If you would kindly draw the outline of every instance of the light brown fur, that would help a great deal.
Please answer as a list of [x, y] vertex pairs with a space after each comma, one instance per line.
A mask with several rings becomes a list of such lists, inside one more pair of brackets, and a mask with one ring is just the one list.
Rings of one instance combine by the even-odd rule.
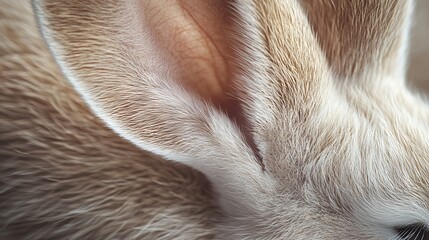
[[207, 239], [212, 236], [211, 223], [216, 213], [205, 178], [189, 168], [163, 160], [135, 147], [112, 132], [88, 110], [81, 98], [63, 77], [40, 37], [29, 2], [23, 1], [2, 1], [0, 7], [0, 80], [0, 160], [0, 237], [8, 232], [13, 235], [3, 238], [12, 239], [18, 233], [17, 239], [199, 239]]
[[[429, 124], [429, 108], [427, 103], [405, 86], [407, 36], [412, 6], [410, 1], [304, 1], [288, 0], [223, 2], [141, 1], [34, 1], [34, 7], [42, 34], [57, 63], [80, 97], [62, 80], [55, 66], [47, 71], [54, 76], [40, 78], [24, 73], [28, 82], [18, 84], [11, 64], [4, 61], [5, 103], [2, 132], [6, 162], [1, 169], [2, 197], [12, 231], [19, 229], [30, 216], [38, 216], [28, 223], [35, 226], [41, 221], [45, 226], [28, 234], [57, 237], [71, 234], [77, 238], [153, 238], [153, 229], [161, 229], [154, 234], [175, 239], [179, 236], [185, 239], [211, 236], [217, 239], [386, 239], [398, 237], [395, 228], [411, 224], [429, 225]], [[204, 189], [204, 178], [185, 168], [174, 167], [145, 153], [142, 149], [172, 161], [183, 163], [202, 172], [213, 185], [218, 214]], [[243, 107], [233, 111], [225, 105], [227, 92], [240, 98]], [[182, 188], [188, 184], [200, 191], [192, 196]], [[148, 192], [160, 194], [178, 192], [148, 199], [143, 198]], [[178, 179], [164, 178], [166, 170], [177, 173]], [[23, 100], [11, 102], [11, 95], [24, 96]], [[167, 184], [146, 184], [150, 178]], [[159, 216], [145, 209], [162, 210]], [[46, 109], [28, 105], [34, 101]], [[177, 224], [176, 219], [184, 219], [185, 225]], [[146, 213], [158, 221], [149, 222]], [[164, 167], [155, 172], [155, 163]], [[64, 224], [69, 216], [73, 224]], [[166, 218], [158, 220], [166, 210]], [[25, 54], [20, 54], [19, 61], [23, 61]], [[99, 118], [113, 131], [104, 127]], [[10, 46], [16, 37], [10, 36]], [[174, 207], [165, 207], [174, 201]]]

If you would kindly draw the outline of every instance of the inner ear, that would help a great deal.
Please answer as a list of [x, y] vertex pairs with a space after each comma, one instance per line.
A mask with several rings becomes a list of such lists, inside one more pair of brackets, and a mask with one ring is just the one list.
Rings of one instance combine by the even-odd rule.
[[161, 55], [170, 67], [168, 72], [188, 90], [197, 94], [205, 100], [228, 115], [239, 126], [246, 138], [247, 144], [257, 153], [255, 145], [249, 130], [249, 124], [243, 113], [243, 109], [238, 98], [239, 93], [243, 94], [237, 77], [241, 59], [236, 55], [241, 41], [236, 36], [241, 32], [237, 24], [237, 14], [232, 3], [228, 1], [210, 0], [206, 1], [196, 0], [176, 1], [164, 0], [141, 1], [141, 7], [146, 14], [142, 15], [144, 23], [149, 25], [150, 33], [153, 37]]
[[159, 0], [139, 1], [142, 14], [143, 22], [150, 31], [149, 35], [158, 49], [159, 56], [151, 56], [151, 58], [162, 58], [163, 64], [168, 72], [175, 80], [180, 81], [185, 88], [196, 93], [206, 100], [210, 101], [217, 105], [225, 102], [231, 87], [232, 75], [231, 36], [231, 14], [228, 1], [211, 1], [189, 0], [183, 1]]
[[234, 55], [239, 47], [238, 41], [234, 37], [237, 31], [234, 16], [237, 16], [231, 2], [215, 0], [202, 1], [198, 0], [179, 0], [175, 1], [167, 0], [139, 1], [141, 13], [140, 17], [149, 30], [149, 34], [155, 43], [159, 56], [151, 56], [147, 55], [145, 61], [152, 58], [162, 58], [161, 62], [152, 66], [156, 69], [163, 65], [167, 68], [158, 70], [166, 72], [188, 90], [198, 95], [211, 104], [224, 112], [240, 126], [245, 134], [247, 126], [237, 95], [241, 85], [235, 81], [240, 60]]
[[[88, 102], [106, 122], [110, 122], [114, 129], [123, 130], [123, 116], [116, 122], [112, 121], [119, 111], [129, 107], [127, 104], [143, 104], [139, 99], [150, 99], [154, 96], [158, 96], [162, 89], [175, 89], [182, 87], [198, 95], [207, 102], [224, 112], [240, 126], [243, 132], [247, 132], [235, 89], [239, 88], [239, 84], [234, 83], [240, 61], [235, 55], [238, 47], [239, 39], [243, 32], [236, 28], [235, 23], [240, 21], [241, 15], [237, 13], [229, 0], [123, 0], [113, 1], [93, 0], [89, 1], [71, 0], [34, 0], [33, 4], [44, 37], [67, 78], [86, 96]], [[177, 85], [170, 82], [165, 80], [176, 81]], [[184, 92], [178, 89], [177, 94]], [[156, 103], [156, 99], [151, 99]]]

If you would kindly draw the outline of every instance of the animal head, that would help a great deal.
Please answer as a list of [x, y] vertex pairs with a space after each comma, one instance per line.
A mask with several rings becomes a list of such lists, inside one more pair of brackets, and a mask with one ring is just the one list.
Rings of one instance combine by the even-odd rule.
[[293, 0], [253, 1], [125, 1], [61, 1], [37, 0], [33, 2], [43, 36], [63, 72], [94, 112], [116, 133], [143, 149], [194, 168], [205, 174], [214, 187], [219, 204], [224, 213], [216, 231], [218, 239], [383, 239], [407, 237], [398, 235], [397, 228], [414, 224], [429, 226], [429, 105], [408, 88], [405, 81], [407, 41], [413, 2], [406, 0], [380, 1], [376, 0], [330, 1]]

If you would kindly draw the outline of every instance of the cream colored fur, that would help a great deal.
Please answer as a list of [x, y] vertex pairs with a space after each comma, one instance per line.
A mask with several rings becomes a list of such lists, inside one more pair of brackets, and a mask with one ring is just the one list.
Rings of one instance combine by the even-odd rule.
[[[221, 2], [217, 1], [39, 1], [33, 2], [41, 32], [62, 72], [92, 111], [88, 112], [76, 95], [62, 100], [60, 91], [50, 91], [48, 105], [54, 107], [53, 115], [27, 106], [21, 107], [36, 116], [34, 121], [22, 120], [29, 127], [39, 126], [44, 136], [22, 135], [11, 130], [21, 122], [5, 122], [1, 141], [22, 141], [5, 150], [6, 164], [2, 166], [2, 198], [6, 199], [3, 209], [26, 207], [42, 208], [40, 218], [31, 218], [29, 225], [52, 223], [57, 227], [29, 233], [56, 237], [69, 234], [77, 238], [149, 238], [156, 233], [158, 238], [185, 239], [212, 236], [216, 239], [396, 239], [396, 227], [419, 223], [429, 227], [429, 106], [418, 95], [408, 90], [405, 80], [407, 39], [413, 2], [405, 0], [380, 1], [376, 0], [332, 1], [290, 0]], [[156, 205], [156, 197], [144, 202], [146, 185], [140, 173], [160, 174], [139, 165], [139, 158], [150, 159], [143, 150], [191, 167], [203, 173], [212, 184], [220, 213], [216, 213], [203, 194], [191, 199], [186, 193], [179, 193], [181, 201], [169, 208]], [[24, 85], [5, 73], [7, 90], [1, 95], [33, 94], [31, 87], [15, 90], [17, 86], [41, 84], [46, 80], [29, 75]], [[163, 208], [163, 213], [153, 213], [153, 223], [143, 214], [127, 219], [129, 212]], [[23, 217], [6, 210], [13, 230], [26, 224]], [[71, 91], [64, 82], [54, 82], [60, 77], [56, 69], [49, 69], [53, 74], [51, 88], [57, 86]], [[199, 211], [191, 212], [185, 206], [193, 206], [209, 210], [203, 214]], [[37, 184], [35, 195], [30, 195], [24, 187]], [[9, 120], [18, 108], [2, 110]], [[38, 149], [46, 151], [47, 157], [37, 157]], [[115, 132], [102, 127], [97, 117]], [[160, 160], [171, 171], [179, 171]], [[111, 223], [117, 231], [106, 230]], [[232, 108], [239, 100], [242, 107]], [[36, 149], [24, 158], [28, 149]], [[71, 145], [66, 139], [78, 140]], [[182, 225], [173, 219], [184, 219]], [[36, 91], [49, 91], [40, 86]], [[96, 181], [103, 176], [110, 180]]]
[[87, 107], [81, 98], [62, 75], [40, 36], [29, 1], [0, 1], [0, 240], [39, 239], [211, 239], [213, 234], [212, 226], [217, 214], [207, 182], [202, 175], [186, 167], [171, 163], [137, 148], [108, 129]]

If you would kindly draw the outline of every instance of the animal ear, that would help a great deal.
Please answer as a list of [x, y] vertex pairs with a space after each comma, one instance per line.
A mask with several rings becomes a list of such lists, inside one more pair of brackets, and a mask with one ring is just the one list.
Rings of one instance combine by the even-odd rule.
[[[298, 0], [273, 0], [271, 1], [253, 1], [253, 8], [256, 13], [254, 19], [249, 19], [246, 32], [248, 41], [253, 43], [245, 45], [242, 52], [246, 71], [243, 71], [245, 89], [244, 100], [245, 108], [259, 153], [268, 171], [279, 168], [271, 165], [280, 160], [287, 161], [288, 156], [294, 156], [293, 151], [300, 151], [289, 147], [291, 139], [298, 140], [302, 137], [289, 135], [297, 132], [295, 126], [302, 126], [303, 122], [308, 120], [310, 115], [314, 115], [312, 111], [317, 110], [324, 100], [324, 96], [329, 96], [333, 90], [333, 85], [330, 81], [332, 77], [324, 55], [313, 33], [307, 18]], [[273, 159], [269, 149], [282, 152], [283, 156], [275, 155], [277, 159]], [[259, 48], [254, 46], [264, 46]]]
[[407, 48], [413, 0], [393, 0], [389, 1], [369, 0], [352, 0], [348, 1], [338, 0], [322, 0], [318, 1], [308, 0], [301, 0], [302, 4], [316, 33], [322, 47], [333, 70], [341, 77], [367, 77], [372, 78], [381, 75], [403, 80], [405, 76], [407, 56]]
[[[283, 156], [272, 157], [268, 153], [267, 148], [281, 149], [289, 156], [295, 155], [287, 152], [287, 141], [294, 137], [283, 136], [284, 127], [306, 119], [331, 89], [329, 68], [298, 0], [249, 1], [234, 1], [232, 10], [227, 7], [229, 2], [219, 1], [122, 0], [118, 1], [92, 0], [35, 0], [33, 3], [44, 38], [65, 75], [80, 93], [94, 112], [117, 133], [144, 149], [161, 155], [168, 159], [187, 164], [201, 171], [209, 178], [221, 195], [221, 200], [237, 212], [238, 207], [255, 208], [261, 200], [261, 194], [269, 194], [277, 188], [278, 181], [272, 176], [277, 169], [275, 165]], [[242, 100], [246, 108], [244, 122], [248, 123], [256, 148], [252, 148], [250, 143], [231, 118], [207, 103], [222, 96], [224, 86], [233, 79], [235, 89], [243, 91]], [[195, 86], [201, 82], [207, 91]]]
[[252, 150], [236, 125], [230, 118], [206, 102], [222, 97], [225, 89], [226, 82], [230, 80], [233, 66], [228, 56], [229, 40], [228, 24], [239, 21], [235, 11], [228, 9], [229, 3], [225, 1], [210, 1], [190, 0], [186, 1], [152, 0], [137, 1], [133, 0], [118, 0], [113, 1], [97, 0], [84, 1], [80, 0], [35, 0], [33, 5], [36, 12], [42, 33], [49, 47], [65, 75], [75, 87], [94, 112], [109, 126], [120, 135], [144, 149], [163, 156], [168, 159], [187, 164], [203, 172], [209, 178], [226, 201], [240, 201], [262, 189], [267, 192], [269, 182]]

